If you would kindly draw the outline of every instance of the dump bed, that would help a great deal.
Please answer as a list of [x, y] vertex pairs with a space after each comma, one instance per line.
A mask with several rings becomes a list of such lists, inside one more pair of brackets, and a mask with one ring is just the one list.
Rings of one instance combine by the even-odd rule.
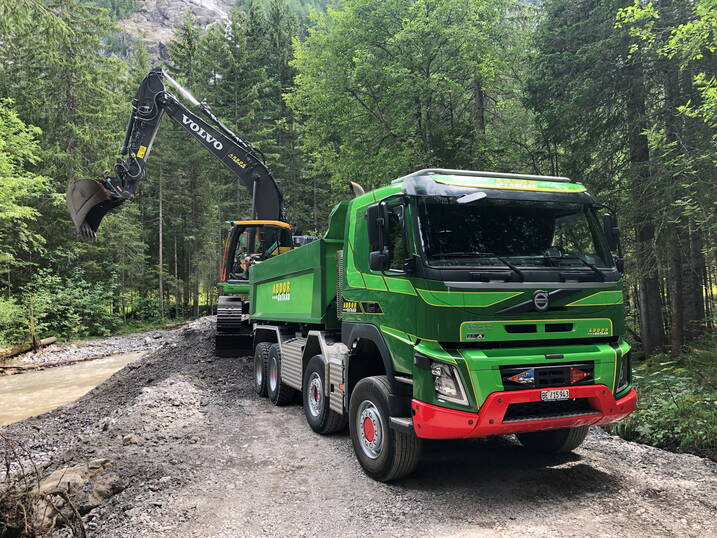
[[312, 324], [323, 324], [328, 328], [337, 327], [336, 310], [336, 265], [337, 251], [342, 247], [342, 242], [337, 240], [321, 239], [271, 258], [253, 266], [250, 271], [250, 318], [255, 320]]

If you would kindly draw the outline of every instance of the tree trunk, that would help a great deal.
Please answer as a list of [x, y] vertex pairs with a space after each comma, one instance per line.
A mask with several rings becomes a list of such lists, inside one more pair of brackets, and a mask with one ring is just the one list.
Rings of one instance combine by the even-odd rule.
[[705, 259], [702, 251], [703, 247], [702, 234], [699, 229], [693, 230], [691, 225], [688, 239], [689, 249], [683, 267], [684, 287], [683, 306], [685, 339], [690, 340], [700, 335], [703, 331], [706, 316], [704, 294]]
[[[681, 185], [683, 181], [681, 177], [673, 177], [668, 168], [665, 180], [667, 185], [665, 201], [670, 224], [669, 259], [669, 266], [671, 330], [671, 338], [670, 347], [672, 356], [680, 355], [684, 341], [684, 294], [685, 284], [683, 276], [684, 251], [689, 248], [689, 239], [686, 230], [686, 219], [679, 206], [675, 205], [674, 201], [680, 199], [682, 191]], [[679, 140], [676, 110], [679, 103], [679, 83], [678, 72], [670, 62], [665, 62], [663, 66], [664, 106], [663, 113], [666, 141], [671, 144], [677, 144]]]
[[631, 179], [631, 203], [633, 210], [633, 223], [636, 239], [636, 266], [639, 282], [638, 300], [640, 313], [640, 329], [645, 355], [650, 355], [665, 344], [665, 338], [660, 297], [659, 275], [654, 250], [655, 227], [650, 206], [645, 208], [645, 202], [650, 199], [644, 195], [649, 188], [651, 176], [649, 166], [650, 155], [647, 137], [644, 133], [646, 127], [645, 110], [645, 96], [643, 74], [639, 66], [633, 66], [629, 79], [633, 81], [628, 93], [627, 112], [629, 123], [629, 140]]
[[160, 316], [163, 321], [165, 316], [164, 307], [164, 291], [163, 268], [163, 201], [162, 178], [162, 173], [161, 162], [160, 160], [159, 175], [159, 218], [158, 241], [158, 269], [159, 291], [159, 298]]
[[[706, 282], [706, 262], [704, 250], [704, 241], [703, 228], [690, 216], [686, 216], [688, 229], [686, 234], [688, 241], [682, 270], [684, 279], [683, 301], [684, 321], [684, 335], [686, 340], [690, 340], [698, 336], [703, 332], [707, 318], [705, 295], [707, 291]], [[704, 140], [710, 139], [713, 133], [704, 123], [696, 118], [682, 116], [682, 124], [681, 137], [686, 140], [688, 145], [698, 145]], [[681, 93], [680, 105], [688, 101], [696, 103], [701, 102], [701, 96], [693, 84], [694, 70], [689, 68], [680, 69], [679, 77]], [[714, 168], [710, 166], [698, 172], [714, 179]], [[694, 197], [694, 187], [688, 187]]]
[[180, 287], [178, 273], [178, 263], [177, 240], [177, 235], [175, 230], [174, 239], [174, 267], [175, 289], [175, 318], [179, 318], [180, 306]]
[[681, 226], [678, 225], [672, 229], [670, 245], [670, 295], [671, 317], [671, 338], [670, 347], [672, 356], [680, 355], [684, 339], [683, 279], [682, 270], [682, 258], [681, 249], [683, 244], [682, 241]]
[[485, 96], [480, 78], [476, 77], [474, 81], [474, 103], [475, 115], [474, 126], [477, 132], [482, 136], [484, 136], [486, 131], [485, 108]]

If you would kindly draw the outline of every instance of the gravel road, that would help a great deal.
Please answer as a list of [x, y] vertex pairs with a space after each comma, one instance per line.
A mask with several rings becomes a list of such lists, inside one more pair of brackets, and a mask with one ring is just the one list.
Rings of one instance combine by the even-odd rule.
[[103, 499], [77, 500], [91, 536], [114, 537], [139, 536], [389, 535], [478, 536], [716, 536], [717, 463], [694, 456], [672, 453], [622, 440], [595, 429], [574, 455], [538, 456], [521, 448], [513, 438], [428, 443], [415, 475], [393, 484], [377, 484], [364, 475], [355, 461], [347, 432], [322, 438], [308, 428], [299, 405], [279, 409], [252, 393], [250, 359], [222, 359], [212, 356], [212, 320], [206, 317], [166, 337], [159, 349], [125, 368], [78, 401], [47, 414], [0, 429], [0, 433], [24, 440], [45, 474], [92, 460], [102, 462], [103, 486], [95, 488]]

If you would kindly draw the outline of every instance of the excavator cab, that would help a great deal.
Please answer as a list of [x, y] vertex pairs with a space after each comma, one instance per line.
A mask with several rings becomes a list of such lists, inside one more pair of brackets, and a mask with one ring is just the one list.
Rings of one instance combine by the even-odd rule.
[[248, 286], [249, 274], [251, 266], [264, 260], [293, 249], [292, 228], [289, 224], [279, 221], [246, 220], [248, 221], [227, 221], [231, 226], [226, 238], [220, 277], [220, 284], [224, 289], [225, 293], [248, 293]]
[[252, 266], [272, 257], [293, 249], [292, 227], [288, 224], [280, 221], [262, 220], [248, 220], [246, 221], [227, 221], [231, 226], [226, 237], [219, 284], [221, 291], [217, 307], [217, 330], [215, 342], [215, 352], [221, 356], [234, 356], [251, 350], [251, 326], [248, 322], [249, 306], [248, 298], [249, 290], [249, 276]]

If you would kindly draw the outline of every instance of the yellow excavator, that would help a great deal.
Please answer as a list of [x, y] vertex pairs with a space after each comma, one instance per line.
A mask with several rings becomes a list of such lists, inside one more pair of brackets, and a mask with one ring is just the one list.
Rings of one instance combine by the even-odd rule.
[[[144, 78], [135, 95], [122, 146], [112, 174], [106, 174], [102, 179], [80, 179], [70, 184], [66, 196], [67, 206], [79, 237], [84, 240], [93, 241], [103, 216], [132, 198], [145, 174], [146, 164], [163, 115], [167, 115], [238, 177], [240, 182], [252, 195], [252, 220], [230, 221], [221, 266], [219, 285], [222, 291], [217, 306], [216, 350], [219, 355], [234, 356], [251, 347], [251, 328], [248, 322], [248, 276], [251, 265], [292, 249], [294, 244], [291, 226], [283, 220], [282, 197], [279, 187], [265, 163], [261, 152], [240, 138], [218, 119], [207, 104], [199, 101], [161, 68], [155, 68]], [[178, 96], [191, 103], [202, 116], [195, 113], [182, 103]], [[168, 92], [165, 82], [172, 86], [178, 95]]]

